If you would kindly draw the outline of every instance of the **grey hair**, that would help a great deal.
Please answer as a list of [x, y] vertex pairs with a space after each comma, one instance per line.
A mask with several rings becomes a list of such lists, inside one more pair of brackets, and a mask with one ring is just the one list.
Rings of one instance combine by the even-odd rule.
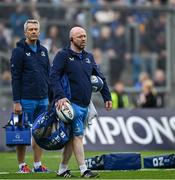
[[24, 24], [24, 32], [28, 31], [27, 30], [27, 27], [28, 23], [32, 23], [37, 24], [39, 29], [40, 29], [40, 24], [38, 20], [30, 19], [28, 19]]

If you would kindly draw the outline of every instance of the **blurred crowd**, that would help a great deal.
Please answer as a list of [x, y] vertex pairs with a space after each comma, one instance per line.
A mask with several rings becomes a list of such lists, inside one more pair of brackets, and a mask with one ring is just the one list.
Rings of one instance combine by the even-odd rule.
[[[2, 0], [0, 4], [0, 60], [1, 66], [0, 73], [2, 74], [1, 79], [1, 83], [6, 85], [10, 84], [9, 59], [11, 51], [15, 44], [23, 35], [23, 24], [28, 19], [38, 19], [41, 23], [41, 32], [40, 39], [42, 44], [48, 49], [51, 63], [57, 51], [68, 44], [67, 35], [70, 27], [75, 24], [87, 27], [87, 14], [91, 19], [88, 28], [92, 43], [91, 47], [97, 63], [100, 67], [107, 78], [110, 86], [114, 88], [115, 92], [116, 83], [122, 83], [124, 87], [127, 86], [132, 87], [139, 91], [144, 91], [145, 87], [144, 81], [145, 77], [148, 85], [153, 89], [157, 87], [166, 87], [166, 81], [167, 50], [166, 35], [166, 21], [167, 13], [163, 11], [151, 11], [149, 10], [141, 11], [136, 7], [143, 6], [147, 7], [175, 5], [175, 1], [173, 0], [168, 1], [164, 0]], [[153, 90], [153, 95], [157, 94], [157, 101], [159, 107], [164, 106], [164, 94], [158, 94]], [[134, 101], [137, 106], [141, 106], [145, 100], [142, 95], [139, 100]], [[111, 7], [121, 7], [119, 6], [127, 8], [119, 10]], [[91, 5], [91, 9], [83, 8], [87, 5]], [[130, 6], [135, 6], [135, 9], [126, 9]]]

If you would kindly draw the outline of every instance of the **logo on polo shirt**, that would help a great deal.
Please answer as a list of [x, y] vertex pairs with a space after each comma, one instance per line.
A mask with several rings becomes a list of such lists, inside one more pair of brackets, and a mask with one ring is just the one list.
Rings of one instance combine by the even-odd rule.
[[46, 55], [44, 51], [41, 51], [41, 56], [45, 57]]
[[29, 51], [28, 53], [26, 52], [27, 57], [28, 56], [31, 56], [31, 53]]
[[85, 59], [86, 63], [90, 64], [91, 62], [89, 58], [87, 58]]
[[74, 61], [74, 57], [69, 57], [70, 62], [71, 61]]

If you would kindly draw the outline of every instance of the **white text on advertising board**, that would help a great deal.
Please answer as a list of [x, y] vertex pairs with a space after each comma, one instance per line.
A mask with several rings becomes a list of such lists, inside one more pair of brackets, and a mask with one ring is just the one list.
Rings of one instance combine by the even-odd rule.
[[[101, 144], [115, 144], [117, 141], [117, 136], [122, 136], [124, 140], [125, 144], [130, 144], [137, 143], [142, 145], [146, 145], [152, 143], [153, 141], [157, 144], [163, 144], [163, 137], [166, 137], [171, 143], [175, 143], [175, 117], [173, 116], [169, 118], [165, 117], [160, 117], [159, 120], [158, 120], [151, 116], [149, 116], [145, 118], [138, 116], [131, 116], [125, 119], [124, 117], [119, 116], [115, 118], [111, 117], [99, 117], [99, 119], [93, 119], [93, 123], [86, 130], [86, 135], [84, 141], [85, 145], [88, 139], [92, 144], [96, 144], [97, 137], [99, 139]], [[144, 132], [144, 137], [139, 135], [136, 131], [135, 126], [137, 126], [141, 127]]]

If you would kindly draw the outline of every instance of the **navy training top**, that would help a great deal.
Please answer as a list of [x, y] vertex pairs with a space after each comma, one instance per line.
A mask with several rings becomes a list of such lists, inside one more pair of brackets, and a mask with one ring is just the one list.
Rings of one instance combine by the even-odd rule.
[[71, 96], [71, 102], [75, 103], [81, 106], [86, 107], [89, 105], [91, 97], [92, 92], [92, 88], [91, 81], [90, 79], [91, 75], [95, 75], [100, 76], [104, 83], [103, 89], [99, 92], [101, 93], [104, 100], [104, 102], [111, 100], [111, 96], [105, 79], [103, 75], [99, 70], [95, 62], [92, 54], [84, 50], [83, 51], [81, 55], [73, 51], [69, 48], [66, 48], [58, 52], [53, 61], [53, 63], [51, 67], [50, 75], [50, 79], [51, 87], [54, 93], [54, 97], [57, 101], [58, 100], [62, 98], [65, 98], [66, 96], [62, 87], [61, 83], [61, 79], [64, 74], [66, 74], [68, 78], [70, 86]]

